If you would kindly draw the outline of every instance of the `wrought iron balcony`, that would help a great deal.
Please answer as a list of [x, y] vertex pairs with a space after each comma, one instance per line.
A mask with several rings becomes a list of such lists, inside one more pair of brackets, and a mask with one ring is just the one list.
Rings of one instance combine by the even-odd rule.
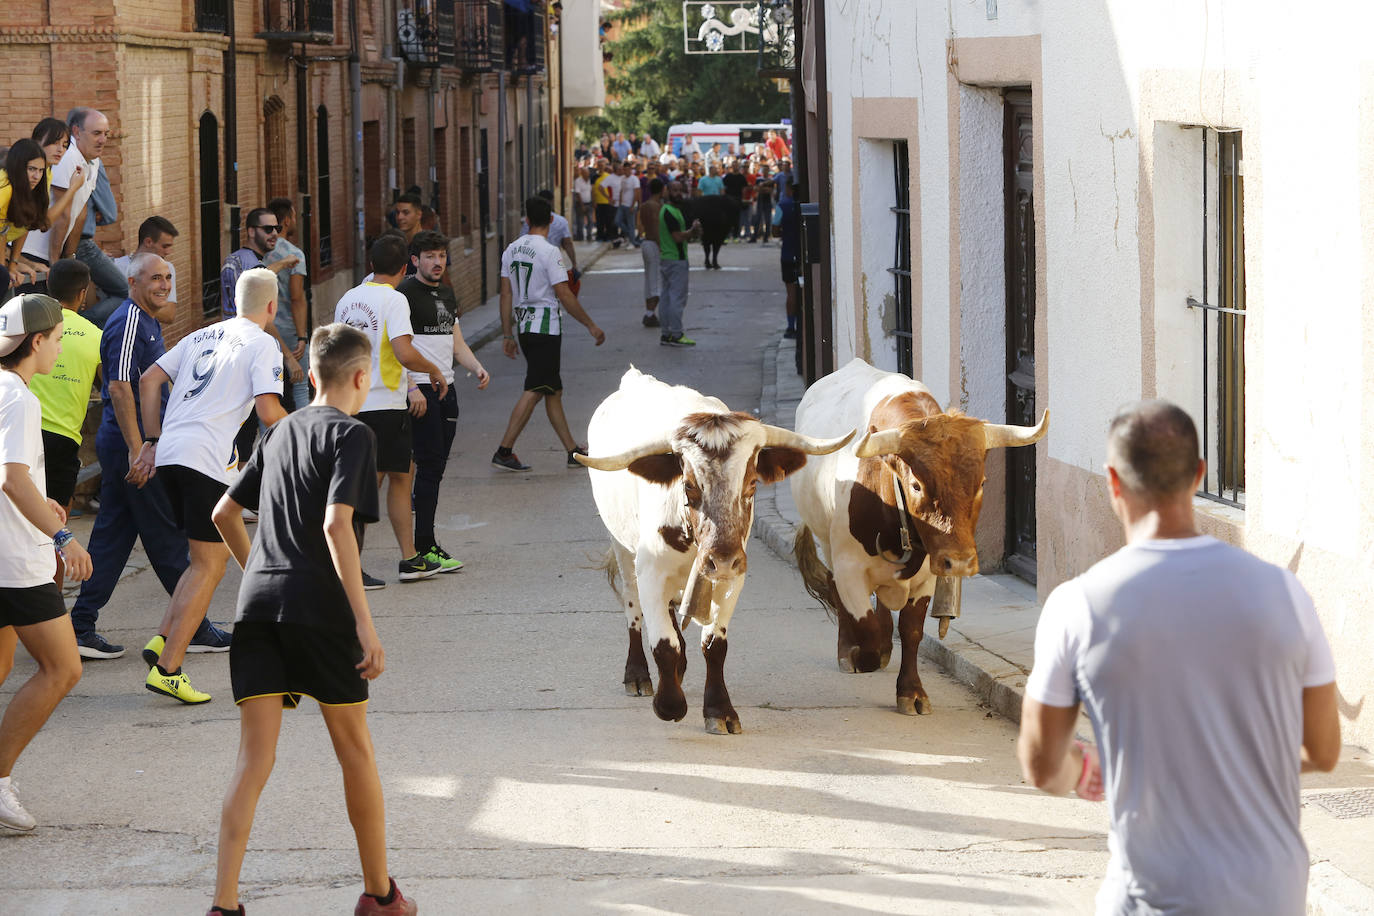
[[256, 36], [270, 41], [299, 42], [317, 44], [332, 44], [334, 39], [334, 0], [263, 0], [263, 28]]
[[505, 67], [512, 72], [528, 74], [542, 72], [545, 68], [545, 12], [542, 0], [505, 0]]
[[504, 61], [504, 0], [457, 0], [455, 53], [457, 65], [464, 71], [472, 73], [491, 72], [501, 69]]
[[409, 4], [402, 4], [398, 9], [397, 38], [401, 53], [409, 63], [422, 67], [436, 67], [453, 63], [455, 50], [455, 0], [416, 0]]

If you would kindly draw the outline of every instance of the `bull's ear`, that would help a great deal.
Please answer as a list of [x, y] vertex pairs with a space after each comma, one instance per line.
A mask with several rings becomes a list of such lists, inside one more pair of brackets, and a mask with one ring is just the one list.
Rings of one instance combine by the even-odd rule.
[[761, 448], [757, 461], [757, 472], [760, 480], [766, 483], [773, 483], [781, 480], [798, 470], [806, 464], [807, 455], [799, 449], [779, 446]]
[[680, 456], [675, 453], [669, 453], [646, 456], [633, 461], [626, 467], [630, 472], [650, 482], [665, 485], [672, 483], [675, 479], [681, 476], [682, 468]]

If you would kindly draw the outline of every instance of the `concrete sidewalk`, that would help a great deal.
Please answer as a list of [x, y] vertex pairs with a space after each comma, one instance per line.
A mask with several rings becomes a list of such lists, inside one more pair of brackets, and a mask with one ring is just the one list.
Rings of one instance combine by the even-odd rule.
[[[1035, 629], [1040, 613], [1035, 587], [1007, 573], [972, 577], [963, 586], [963, 614], [952, 622], [946, 639], [941, 642], [930, 627], [921, 644], [921, 653], [974, 691], [991, 709], [1018, 723], [1024, 687], [1032, 666]], [[1307, 910], [1321, 914], [1374, 914], [1374, 770], [1369, 752], [1347, 745], [1338, 768], [1330, 774], [1308, 774], [1303, 777], [1303, 831], [1312, 857]], [[763, 353], [760, 419], [794, 429], [796, 408], [805, 392], [805, 383], [795, 370], [793, 345], [779, 336]], [[787, 485], [759, 489], [753, 532], [784, 560], [794, 563], [792, 547], [801, 520]], [[1082, 732], [1090, 735], [1090, 725], [1083, 716]]]

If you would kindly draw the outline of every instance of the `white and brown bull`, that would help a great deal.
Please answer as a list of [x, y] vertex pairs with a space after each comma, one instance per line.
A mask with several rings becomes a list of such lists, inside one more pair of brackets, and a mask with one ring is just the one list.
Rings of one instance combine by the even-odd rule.
[[812, 385], [796, 409], [797, 433], [821, 437], [857, 427], [867, 432], [857, 443], [809, 463], [791, 478], [792, 493], [803, 523], [796, 538], [795, 555], [808, 591], [836, 614], [839, 626], [837, 653], [842, 670], [867, 673], [887, 666], [892, 647], [892, 610], [899, 611], [897, 627], [903, 649], [896, 691], [897, 710], [909, 715], [930, 713], [931, 705], [917, 671], [918, 648], [931, 599], [940, 585], [942, 638], [957, 607], [958, 583], [979, 571], [974, 533], [981, 506], [985, 455], [990, 449], [1030, 445], [1046, 434], [1048, 412], [1034, 428], [987, 423], [941, 407], [925, 386], [907, 376], [879, 370], [858, 359]]
[[[682, 630], [690, 616], [702, 625], [701, 645], [706, 667], [703, 709], [707, 731], [722, 734], [742, 731], [723, 678], [728, 629], [747, 570], [746, 546], [753, 519], [753, 498], [758, 484], [776, 482], [804, 465], [808, 455], [821, 455], [841, 448], [855, 431], [822, 441], [764, 424], [748, 414], [733, 412], [720, 400], [682, 386], [669, 386], [632, 368], [622, 378], [620, 388], [604, 400], [593, 415], [588, 432], [589, 455], [577, 458], [592, 470], [591, 483], [598, 510], [613, 540], [606, 567], [627, 615], [629, 646], [623, 681], [627, 694], [654, 695], [653, 709], [662, 720], [680, 721], [688, 709], [681, 682], [687, 664]], [[658, 669], [658, 691], [653, 691], [641, 635], [643, 629]], [[680, 626], [676, 613], [680, 606], [685, 612]]]

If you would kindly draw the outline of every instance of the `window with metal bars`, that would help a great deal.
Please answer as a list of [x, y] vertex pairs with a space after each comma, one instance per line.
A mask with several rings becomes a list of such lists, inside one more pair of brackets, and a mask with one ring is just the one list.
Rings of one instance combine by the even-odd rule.
[[319, 266], [324, 267], [332, 265], [332, 202], [330, 190], [330, 159], [329, 114], [326, 106], [320, 105], [317, 110], [317, 177], [319, 230], [318, 237]]
[[229, 0], [195, 0], [195, 30], [203, 32], [225, 32], [227, 25]]
[[[1245, 298], [1242, 139], [1240, 131], [1218, 131], [1202, 128], [1202, 211], [1203, 229], [1202, 286], [1205, 302], [1189, 297], [1187, 307], [1201, 312], [1202, 398], [1200, 420], [1203, 455], [1208, 467], [1198, 496], [1228, 505], [1243, 507], [1245, 492]], [[1215, 263], [1215, 281], [1210, 275], [1210, 265]]]
[[893, 142], [894, 183], [894, 204], [890, 209], [896, 219], [893, 266], [887, 269], [894, 279], [895, 341], [898, 371], [909, 376], [914, 375], [912, 310], [910, 176], [908, 142], [903, 140]]

